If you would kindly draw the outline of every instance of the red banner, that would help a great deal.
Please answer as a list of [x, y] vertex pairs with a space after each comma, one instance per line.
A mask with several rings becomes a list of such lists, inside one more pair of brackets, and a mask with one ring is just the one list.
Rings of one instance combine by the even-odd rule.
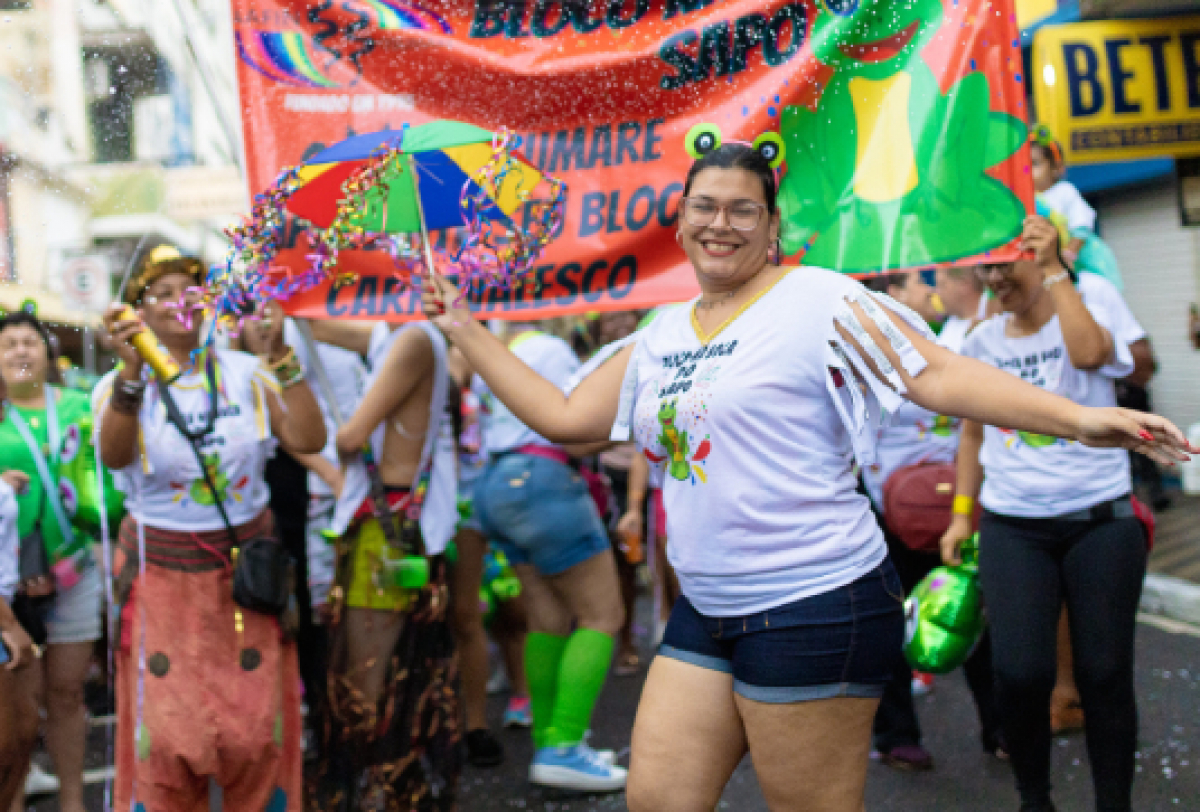
[[[768, 129], [782, 135], [787, 153], [781, 184], [784, 253], [801, 261], [856, 273], [970, 263], [985, 252], [994, 262], [1016, 256], [1012, 244], [1033, 196], [1025, 134], [1024, 83], [1015, 19], [1010, 4], [991, 0], [529, 0], [232, 0], [245, 137], [252, 191], [265, 190], [280, 171], [351, 135], [448, 118], [517, 133], [523, 156], [570, 186], [565, 225], [521, 291], [485, 291], [479, 309], [498, 318], [536, 318], [578, 312], [636, 308], [689, 298], [698, 291], [692, 271], [674, 238], [677, 206], [690, 159], [683, 135], [696, 123], [712, 122], [727, 140], [751, 141]], [[391, 258], [384, 252], [345, 252], [340, 263], [358, 279], [336, 290], [329, 283], [293, 299], [290, 310], [315, 317], [404, 320], [418, 308], [414, 295], [395, 276]], [[299, 228], [290, 230], [279, 261], [297, 267], [308, 261]]]

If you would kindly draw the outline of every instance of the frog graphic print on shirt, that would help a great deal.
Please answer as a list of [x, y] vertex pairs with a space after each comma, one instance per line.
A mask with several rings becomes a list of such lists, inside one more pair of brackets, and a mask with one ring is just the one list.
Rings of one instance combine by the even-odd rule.
[[202, 453], [203, 464], [216, 490], [216, 500], [203, 474], [187, 482], [171, 481], [170, 486], [175, 493], [174, 502], [185, 502], [189, 499], [196, 504], [208, 506], [214, 505], [218, 499], [223, 503], [233, 500], [240, 503], [242, 499], [242, 491], [250, 479], [244, 475], [240, 476], [237, 482], [232, 482], [225, 471], [219, 453]]
[[712, 438], [705, 429], [711, 385], [737, 348], [737, 340], [670, 355], [664, 358], [662, 372], [651, 385], [659, 403], [653, 422], [644, 418], [637, 423], [636, 430], [645, 455], [653, 465], [662, 467], [666, 475], [682, 482], [707, 483], [705, 464], [713, 449]]

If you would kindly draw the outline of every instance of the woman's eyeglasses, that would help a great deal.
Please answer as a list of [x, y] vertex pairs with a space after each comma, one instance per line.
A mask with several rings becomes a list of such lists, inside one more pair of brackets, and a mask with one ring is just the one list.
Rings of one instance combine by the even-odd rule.
[[183, 306], [193, 306], [203, 303], [204, 293], [201, 288], [192, 286], [180, 292], [168, 289], [153, 291], [146, 291], [141, 300], [143, 304], [155, 305], [159, 304]]
[[730, 228], [739, 231], [754, 231], [761, 222], [763, 212], [767, 209], [764, 205], [751, 200], [736, 200], [723, 204], [706, 197], [686, 197], [681, 200], [681, 210], [685, 222], [694, 227], [705, 227], [711, 225], [722, 210], [725, 214], [725, 221]]

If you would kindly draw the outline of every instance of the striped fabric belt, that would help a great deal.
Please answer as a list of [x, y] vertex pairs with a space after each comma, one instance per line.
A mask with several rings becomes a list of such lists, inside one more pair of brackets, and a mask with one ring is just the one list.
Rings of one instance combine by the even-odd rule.
[[[174, 571], [199, 573], [231, 568], [231, 540], [226, 530], [195, 532], [167, 530], [146, 525], [144, 529], [147, 564]], [[275, 520], [268, 508], [254, 519], [233, 529], [240, 543], [256, 537], [275, 537]], [[118, 543], [130, 561], [136, 561], [138, 554], [138, 535], [137, 522], [132, 515], [127, 515], [121, 524]]]

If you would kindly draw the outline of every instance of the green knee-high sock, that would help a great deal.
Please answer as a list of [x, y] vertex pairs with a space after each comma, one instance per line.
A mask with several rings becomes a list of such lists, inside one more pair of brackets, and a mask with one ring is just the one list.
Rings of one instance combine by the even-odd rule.
[[589, 629], [578, 629], [568, 638], [559, 668], [557, 692], [550, 727], [546, 732], [546, 746], [568, 746], [580, 743], [589, 727], [593, 710], [605, 681], [614, 650], [614, 637]]
[[533, 719], [532, 735], [535, 747], [546, 747], [546, 733], [551, 723], [558, 685], [561, 660], [569, 638], [541, 632], [531, 632], [526, 635], [525, 650], [525, 668], [530, 700], [530, 707]]

